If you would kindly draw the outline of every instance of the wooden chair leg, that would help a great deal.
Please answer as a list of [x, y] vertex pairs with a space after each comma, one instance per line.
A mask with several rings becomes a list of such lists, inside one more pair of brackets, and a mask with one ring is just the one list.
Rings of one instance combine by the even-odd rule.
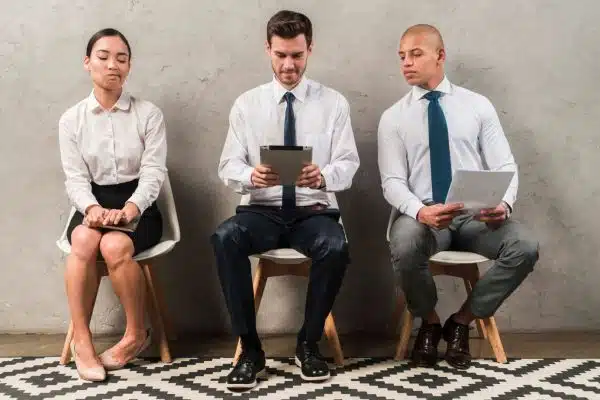
[[73, 338], [73, 323], [74, 322], [70, 321], [68, 329], [60, 359], [60, 363], [61, 365], [65, 365], [69, 363], [71, 358], [71, 356], [70, 343]]
[[399, 341], [396, 349], [395, 360], [402, 360], [407, 356], [408, 345], [412, 329], [413, 317], [410, 311], [406, 307], [403, 314], [403, 321], [401, 333]]
[[[483, 320], [479, 319], [476, 319], [476, 326], [478, 333], [481, 338], [487, 339], [487, 335], [485, 327]], [[475, 283], [476, 283], [476, 279], [475, 281], [471, 278], [467, 279], [466, 277], [465, 279], [463, 279], [466, 291], [468, 296], [470, 296]], [[477, 268], [477, 265], [474, 266]]]
[[341, 345], [335, 324], [333, 316], [330, 312], [325, 323], [325, 333], [328, 340], [333, 353], [334, 362], [338, 366], [344, 366], [344, 357]]
[[148, 294], [147, 299], [155, 337], [158, 341], [161, 360], [165, 363], [171, 363], [172, 359], [169, 348], [164, 325], [163, 318], [156, 292], [156, 286], [157, 286], [154, 275], [149, 265], [144, 263], [143, 268], [148, 289]]
[[[253, 289], [254, 297], [255, 313], [257, 313], [261, 302], [264, 291], [268, 277], [264, 272], [264, 262], [261, 258], [258, 262], [257, 266], [253, 280]], [[238, 339], [237, 345], [232, 364], [234, 365], [236, 364], [242, 351], [241, 340], [239, 337]]]
[[506, 363], [507, 359], [500, 337], [499, 332], [496, 325], [494, 317], [490, 317], [483, 320], [487, 331], [487, 337], [491, 346], [496, 359], [498, 363]]
[[392, 337], [396, 337], [397, 333], [402, 317], [406, 304], [405, 299], [403, 294], [396, 295], [396, 302], [395, 306], [391, 320], [391, 325], [389, 328]]
[[158, 305], [164, 326], [167, 338], [167, 340], [176, 340], [177, 336], [173, 323], [165, 303], [165, 299], [161, 285], [155, 284], [153, 285]]

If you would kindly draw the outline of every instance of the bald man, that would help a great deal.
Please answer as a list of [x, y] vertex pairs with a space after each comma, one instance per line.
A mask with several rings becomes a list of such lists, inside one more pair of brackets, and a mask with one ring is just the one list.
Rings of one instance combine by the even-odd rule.
[[[493, 105], [486, 97], [451, 83], [445, 75], [444, 68], [446, 53], [441, 35], [435, 27], [428, 25], [414, 25], [401, 36], [399, 51], [403, 75], [412, 90], [382, 114], [378, 130], [378, 161], [384, 197], [399, 212], [390, 230], [390, 247], [392, 263], [398, 286], [403, 290], [410, 312], [422, 321], [411, 355], [412, 364], [419, 366], [433, 366], [437, 361], [437, 346], [442, 337], [447, 343], [445, 358], [450, 365], [462, 369], [470, 367], [469, 324], [476, 318], [490, 317], [532, 270], [538, 259], [538, 244], [522, 225], [510, 218], [516, 200], [518, 184], [517, 166]], [[442, 326], [435, 308], [437, 301], [436, 287], [428, 266], [428, 259], [438, 251], [453, 250], [474, 252], [495, 260], [492, 266], [475, 286], [472, 293], [458, 311], [450, 316]], [[500, 205], [474, 214], [464, 212], [462, 204], [444, 204], [453, 172], [458, 169], [504, 171], [515, 171], [514, 177]]]

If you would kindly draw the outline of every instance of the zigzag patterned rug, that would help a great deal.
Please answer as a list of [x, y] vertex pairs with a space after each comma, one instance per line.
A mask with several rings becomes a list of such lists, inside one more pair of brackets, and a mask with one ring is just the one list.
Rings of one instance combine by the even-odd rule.
[[225, 377], [231, 367], [231, 358], [181, 358], [168, 365], [149, 359], [139, 360], [127, 368], [110, 374], [106, 383], [92, 383], [79, 380], [73, 362], [67, 366], [60, 366], [56, 357], [25, 357], [21, 358], [0, 358], [0, 399], [36, 400], [41, 399], [97, 400], [110, 399], [218, 399], [238, 397], [252, 399], [367, 399], [371, 400], [422, 399], [432, 400], [453, 399], [502, 400], [525, 399], [537, 400], [556, 399], [567, 400], [600, 399], [600, 360], [570, 359], [512, 359], [503, 365], [490, 360], [476, 360], [468, 371], [456, 370], [442, 361], [434, 369], [410, 368], [406, 362], [396, 362], [390, 359], [374, 358], [348, 359], [345, 367], [333, 370], [331, 380], [325, 383], [303, 383], [292, 358], [271, 358], [267, 360], [268, 377], [251, 391], [242, 393], [229, 392], [225, 386]]

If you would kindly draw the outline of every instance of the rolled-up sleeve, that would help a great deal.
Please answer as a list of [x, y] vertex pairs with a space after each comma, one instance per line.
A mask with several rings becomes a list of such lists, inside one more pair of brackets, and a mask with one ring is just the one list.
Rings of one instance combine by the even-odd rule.
[[67, 195], [72, 205], [81, 213], [85, 215], [87, 208], [98, 203], [91, 190], [91, 176], [77, 143], [75, 130], [76, 124], [68, 116], [63, 116], [59, 121], [59, 144], [62, 167], [66, 177], [65, 184]]

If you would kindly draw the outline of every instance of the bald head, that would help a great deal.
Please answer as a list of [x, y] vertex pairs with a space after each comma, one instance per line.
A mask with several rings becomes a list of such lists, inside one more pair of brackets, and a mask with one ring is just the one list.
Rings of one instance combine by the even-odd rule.
[[401, 41], [406, 38], [412, 36], [420, 36], [425, 39], [428, 44], [432, 46], [435, 50], [444, 49], [444, 45], [442, 37], [438, 29], [431, 25], [425, 24], [418, 24], [410, 27], [404, 32], [400, 40]]
[[445, 51], [443, 40], [440, 33], [435, 27], [425, 24], [419, 24], [410, 27], [402, 34], [398, 53], [402, 61], [402, 68], [405, 78], [410, 85], [417, 85], [429, 89], [435, 88], [443, 78], [444, 74]]

